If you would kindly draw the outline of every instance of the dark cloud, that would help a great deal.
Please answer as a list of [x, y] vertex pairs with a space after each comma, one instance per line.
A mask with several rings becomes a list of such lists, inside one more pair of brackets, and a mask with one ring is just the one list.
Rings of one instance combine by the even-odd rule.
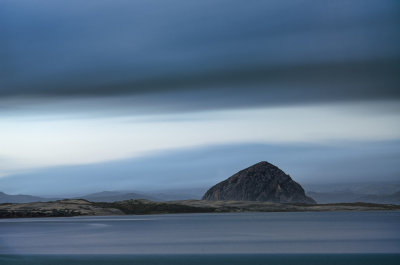
[[94, 2], [68, 1], [64, 2], [42, 1], [34, 4], [29, 1], [3, 2], [0, 17], [1, 32], [0, 39], [0, 98], [39, 98], [39, 102], [51, 101], [55, 98], [81, 98], [163, 94], [171, 92], [182, 94], [164, 98], [172, 105], [184, 104], [185, 95], [201, 93], [202, 97], [189, 98], [190, 105], [199, 109], [221, 107], [301, 103], [339, 100], [400, 99], [400, 67], [400, 6], [398, 1], [336, 1], [332, 2], [300, 1], [257, 1], [251, 2], [211, 1], [153, 1], [108, 1]]

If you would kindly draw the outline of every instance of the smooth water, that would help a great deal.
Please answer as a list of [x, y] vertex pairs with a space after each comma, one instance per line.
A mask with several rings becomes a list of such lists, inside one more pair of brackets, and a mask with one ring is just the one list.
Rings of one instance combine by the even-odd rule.
[[400, 212], [382, 212], [334, 212], [260, 213], [198, 214], [183, 214], [128, 216], [52, 218], [0, 219], [0, 264], [322, 264], [400, 264]]
[[253, 253], [400, 253], [400, 212], [307, 212], [287, 213], [240, 213], [218, 214], [179, 214], [159, 215], [91, 217], [47, 218], [7, 219], [0, 220], [0, 254], [160, 254]]
[[253, 265], [317, 265], [398, 265], [400, 261], [400, 254], [227, 254], [217, 255], [207, 254], [205, 255], [48, 255], [0, 256], [0, 264], [15, 265], [70, 265], [68, 264], [79, 265], [175, 265]]

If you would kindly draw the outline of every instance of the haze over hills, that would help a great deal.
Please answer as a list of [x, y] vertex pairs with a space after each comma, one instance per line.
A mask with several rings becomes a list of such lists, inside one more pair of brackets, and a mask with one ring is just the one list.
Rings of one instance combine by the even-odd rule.
[[206, 188], [201, 188], [195, 189], [193, 188], [191, 189], [158, 190], [156, 191], [139, 193], [130, 191], [103, 191], [80, 196], [70, 196], [50, 197], [46, 197], [27, 195], [20, 195], [22, 194], [15, 195], [7, 194], [3, 192], [0, 192], [0, 203], [18, 203], [41, 202], [45, 202], [58, 200], [65, 199], [83, 199], [94, 202], [113, 202], [126, 200], [139, 199], [144, 199], [152, 201], [167, 201], [196, 199], [200, 199], [205, 192]]
[[359, 194], [348, 191], [328, 192], [313, 192], [307, 192], [307, 194], [313, 198], [319, 203], [341, 203], [364, 202], [373, 203], [392, 204], [400, 204], [400, 191], [392, 194]]
[[173, 189], [159, 190], [148, 192], [119, 191], [104, 191], [78, 196], [65, 196], [55, 197], [24, 195], [20, 194], [16, 195], [13, 195], [2, 192], [0, 192], [0, 203], [18, 203], [41, 202], [45, 202], [58, 200], [65, 199], [83, 199], [94, 202], [113, 202], [126, 200], [139, 199], [144, 199], [152, 201], [170, 201], [179, 200], [200, 199], [205, 192], [206, 188], [189, 188], [187, 189]]
[[382, 195], [386, 195], [395, 193], [400, 191], [400, 181], [371, 181], [365, 180], [367, 181], [347, 182], [337, 182], [317, 183], [319, 182], [311, 183], [303, 183], [303, 187], [309, 192], [328, 193], [351, 193], [363, 195], [367, 194]]
[[360, 182], [358, 183], [337, 183], [320, 185], [322, 184], [306, 184], [307, 194], [315, 199], [319, 203], [331, 203], [354, 202], [388, 203], [393, 204], [400, 204], [400, 183], [396, 182]]
[[20, 195], [22, 194], [16, 195], [10, 195], [3, 192], [0, 192], [0, 203], [19, 203], [38, 202], [44, 202], [57, 200], [59, 198], [47, 198], [29, 195]]
[[283, 202], [292, 200], [292, 202], [312, 202], [307, 196], [311, 197], [318, 203], [347, 203], [360, 202], [394, 204], [400, 204], [400, 183], [396, 182], [368, 182], [327, 184], [309, 183], [304, 185], [307, 191], [305, 194], [302, 187], [277, 167], [267, 162], [260, 162], [235, 174], [230, 178], [216, 185], [207, 191], [207, 187], [189, 188], [177, 188], [173, 189], [169, 188], [147, 191], [118, 190], [108, 191], [104, 191], [76, 196], [50, 196], [42, 195], [36, 196], [19, 194], [13, 195], [0, 192], [0, 203], [17, 203], [44, 202], [65, 199], [83, 199], [94, 202], [112, 202], [136, 199], [145, 199], [151, 201], [161, 201], [198, 200], [202, 198], [210, 200], [218, 199], [247, 200], [264, 200], [278, 202]]
[[[63, 199], [80, 198], [95, 202], [111, 202], [134, 199], [147, 199], [153, 201], [166, 201], [189, 200], [200, 200], [208, 188], [189, 188], [187, 189], [171, 189], [141, 192], [125, 191], [105, 191], [79, 196], [62, 196], [58, 197], [54, 196], [37, 196], [17, 194], [19, 195], [13, 195], [2, 192], [0, 192], [0, 203], [17, 203], [40, 202], [53, 201]], [[330, 191], [330, 187], [322, 185], [313, 187], [315, 189], [306, 191], [306, 195], [311, 197], [318, 203], [343, 203], [360, 202], [381, 203], [400, 204], [400, 192], [391, 192], [397, 185], [388, 185], [386, 193], [384, 188], [386, 185], [382, 184], [380, 194], [372, 193], [357, 193], [351, 190], [344, 190]], [[364, 183], [359, 183], [358, 185], [354, 184], [352, 185], [361, 187], [365, 186], [369, 187], [371, 185]], [[360, 189], [364, 190], [368, 191], [368, 189]]]
[[[0, 203], [18, 203], [41, 202], [53, 201], [62, 199], [75, 198], [80, 198], [95, 202], [111, 202], [134, 199], [147, 199], [153, 201], [166, 201], [189, 200], [199, 200], [205, 192], [203, 188], [191, 189], [185, 193], [184, 189], [170, 190], [141, 193], [122, 191], [105, 191], [97, 193], [80, 196], [70, 197], [44, 197], [28, 195], [10, 195], [0, 191]], [[400, 204], [400, 192], [397, 192], [389, 194], [363, 194], [346, 191], [328, 192], [321, 192], [307, 191], [306, 195], [311, 197], [318, 203], [344, 203], [359, 202]]]
[[94, 193], [82, 196], [79, 196], [75, 198], [78, 199], [83, 199], [94, 202], [111, 202], [128, 200], [135, 199], [144, 199], [154, 201], [160, 201], [161, 199], [151, 196], [143, 194], [135, 193], [131, 192], [115, 191], [101, 191], [103, 192]]
[[111, 202], [128, 200], [137, 199], [144, 199], [154, 201], [163, 201], [164, 199], [145, 194], [141, 194], [133, 192], [119, 191], [101, 191], [103, 192], [94, 193], [80, 196], [72, 197], [62, 197], [54, 198], [56, 197], [51, 198], [27, 195], [12, 195], [0, 192], [0, 203], [18, 203], [41, 202], [46, 202], [59, 200], [66, 199], [83, 199], [94, 202]]

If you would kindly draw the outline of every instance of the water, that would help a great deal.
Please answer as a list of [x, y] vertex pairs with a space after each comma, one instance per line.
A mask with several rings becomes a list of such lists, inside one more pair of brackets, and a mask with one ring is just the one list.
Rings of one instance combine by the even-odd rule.
[[130, 216], [6, 219], [0, 220], [0, 264], [319, 264], [397, 264], [400, 260], [400, 212], [303, 212], [299, 213], [240, 213], [218, 214], [182, 214]]
[[285, 255], [281, 254], [242, 254], [218, 255], [213, 255], [61, 255], [53, 256], [49, 255], [45, 256], [38, 255], [22, 256], [0, 256], [0, 264], [15, 265], [30, 265], [34, 264], [47, 265], [64, 265], [68, 264], [81, 265], [142, 265], [173, 265], [214, 265], [249, 265], [253, 264], [262, 265], [262, 264], [269, 265], [340, 265], [398, 265], [400, 260], [400, 255], [392, 254], [289, 254]]

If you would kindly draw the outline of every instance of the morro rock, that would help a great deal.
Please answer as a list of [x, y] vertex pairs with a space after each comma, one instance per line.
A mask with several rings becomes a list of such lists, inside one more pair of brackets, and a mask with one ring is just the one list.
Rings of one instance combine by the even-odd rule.
[[316, 202], [311, 198], [305, 195], [304, 189], [299, 184], [292, 180], [290, 176], [286, 174], [279, 168], [267, 162], [260, 162], [243, 170], [242, 170], [225, 180], [215, 185], [206, 192], [202, 199], [205, 200], [225, 200], [248, 201], [265, 201], [283, 203], [300, 203], [315, 204]]

